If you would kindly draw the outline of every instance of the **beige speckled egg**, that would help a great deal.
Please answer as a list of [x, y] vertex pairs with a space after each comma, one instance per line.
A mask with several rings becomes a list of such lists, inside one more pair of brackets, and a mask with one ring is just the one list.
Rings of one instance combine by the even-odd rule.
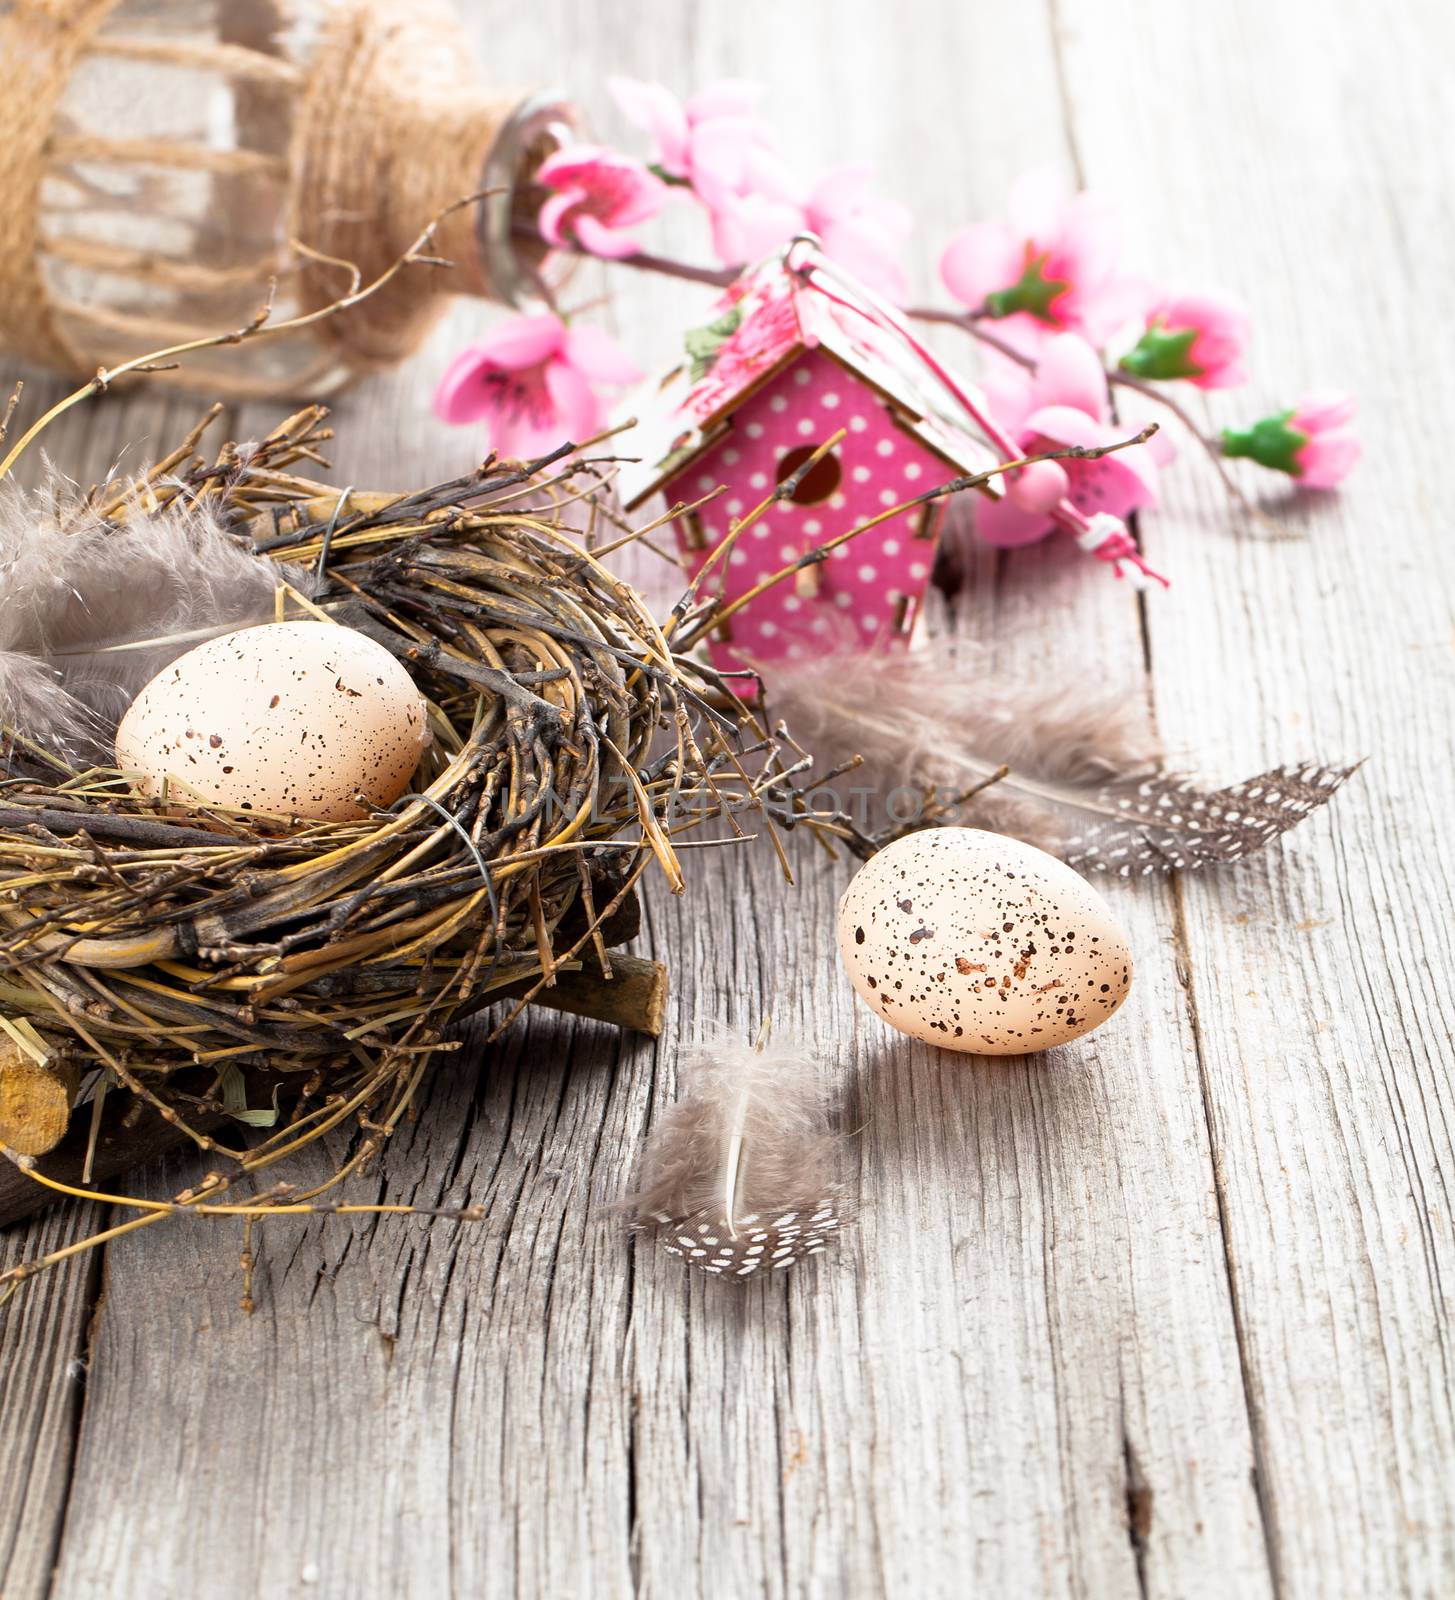
[[425, 704], [407, 672], [380, 644], [352, 628], [314, 621], [291, 621], [246, 628], [208, 641], [175, 660], [145, 686], [123, 717], [116, 738], [116, 760], [144, 793], [157, 794], [167, 776], [180, 799], [194, 795], [241, 810], [325, 821], [349, 820], [392, 803], [404, 792], [429, 739]]
[[1035, 847], [994, 833], [946, 826], [898, 838], [870, 859], [853, 878], [839, 903], [839, 950], [854, 986], [867, 1004], [891, 1026], [915, 1038], [955, 1050], [993, 1055], [1029, 1053], [1072, 1041], [1103, 1023], [1127, 997], [1132, 970], [1127, 941], [1106, 900], [1070, 867]]

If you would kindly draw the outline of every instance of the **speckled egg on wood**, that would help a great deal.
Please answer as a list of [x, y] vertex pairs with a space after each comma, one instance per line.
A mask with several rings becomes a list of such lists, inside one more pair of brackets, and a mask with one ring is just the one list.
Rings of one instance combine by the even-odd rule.
[[116, 738], [117, 767], [134, 775], [143, 793], [160, 794], [164, 777], [179, 780], [178, 796], [193, 794], [236, 809], [322, 821], [350, 820], [394, 802], [407, 787], [429, 738], [425, 703], [407, 672], [380, 644], [354, 629], [323, 622], [300, 621], [258, 625], [211, 639], [175, 660], [145, 686], [122, 719]]
[[898, 839], [871, 858], [854, 877], [839, 903], [839, 949], [855, 989], [874, 1011], [898, 1031], [945, 1048], [991, 1055], [1035, 1052], [1074, 1040], [1103, 1023], [1125, 1000], [1133, 970], [1126, 939], [1105, 899], [1065, 863], [1030, 845], [986, 831], [946, 827], [917, 832]]

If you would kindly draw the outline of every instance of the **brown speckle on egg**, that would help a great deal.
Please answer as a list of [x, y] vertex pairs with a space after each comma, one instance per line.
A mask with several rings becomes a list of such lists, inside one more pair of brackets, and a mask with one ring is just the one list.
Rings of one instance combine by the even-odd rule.
[[[973, 829], [943, 828], [914, 833], [891, 844], [866, 863], [849, 885], [839, 907], [839, 941], [842, 958], [856, 988], [893, 1026], [914, 1037], [952, 1049], [988, 1054], [1021, 1054], [1068, 1042], [1100, 1025], [1120, 1006], [1130, 988], [1131, 962], [1126, 941], [1105, 899], [1066, 864], [1029, 845]], [[905, 917], [913, 905], [915, 925], [906, 932]], [[912, 903], [903, 894], [908, 882], [916, 887]]]

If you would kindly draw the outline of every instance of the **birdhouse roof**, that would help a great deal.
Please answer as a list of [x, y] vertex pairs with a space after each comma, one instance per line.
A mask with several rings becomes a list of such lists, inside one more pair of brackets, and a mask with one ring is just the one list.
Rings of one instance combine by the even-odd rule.
[[804, 235], [741, 276], [728, 288], [709, 322], [684, 334], [687, 359], [662, 377], [648, 394], [635, 396], [638, 425], [620, 438], [624, 454], [641, 457], [623, 468], [619, 488], [628, 511], [673, 480], [725, 436], [735, 407], [807, 350], [820, 349], [875, 392], [894, 410], [901, 425], [956, 473], [982, 473], [1000, 458], [961, 396], [984, 409], [979, 393], [926, 352], [897, 312], [821, 252], [816, 241]]

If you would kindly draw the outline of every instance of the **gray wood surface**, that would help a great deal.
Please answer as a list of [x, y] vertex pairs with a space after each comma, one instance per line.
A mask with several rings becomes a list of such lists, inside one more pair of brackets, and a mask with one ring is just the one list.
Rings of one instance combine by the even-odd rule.
[[[444, 1059], [422, 1112], [355, 1195], [485, 1206], [484, 1224], [278, 1221], [263, 1232], [256, 1315], [238, 1313], [237, 1230], [196, 1221], [148, 1229], [51, 1274], [0, 1317], [0, 1595], [31, 1596], [826, 1596], [1440, 1596], [1455, 1592], [1451, 1033], [1452, 568], [1444, 476], [1455, 398], [1441, 359], [1455, 316], [1455, 251], [1440, 160], [1453, 34], [1445, 9], [1096, 1], [972, 7], [946, 0], [697, 6], [543, 1], [511, 11], [475, 0], [471, 21], [497, 79], [565, 82], [616, 132], [599, 81], [616, 70], [687, 86], [727, 73], [764, 78], [787, 145], [813, 164], [852, 154], [875, 162], [926, 222], [919, 284], [956, 221], [995, 210], [1014, 171], [1050, 159], [1122, 199], [1139, 254], [1159, 275], [1228, 284], [1255, 303], [1260, 402], [1324, 382], [1357, 389], [1370, 454], [1344, 495], [1270, 503], [1292, 539], [1241, 524], [1202, 462], [1186, 461], [1145, 533], [1151, 558], [1177, 582], [1144, 605], [1064, 551], [975, 557], [957, 622], [991, 645], [1001, 671], [1091, 672], [1147, 700], [1167, 738], [1225, 777], [1286, 757], [1372, 758], [1333, 806], [1273, 855], [1234, 872], [1118, 893], [1139, 963], [1132, 999], [1094, 1038], [1047, 1056], [1002, 1063], [941, 1054], [888, 1034], [855, 1004], [832, 954], [833, 907], [844, 870], [810, 860], [790, 894], [766, 851], [695, 857], [688, 896], [648, 902], [646, 947], [674, 968], [672, 1022], [655, 1048], [561, 1016], [530, 1016], [497, 1048]], [[693, 1280], [601, 1217], [673, 1083], [675, 1043], [717, 1016], [749, 1029], [766, 1007], [831, 1051], [849, 1083], [863, 1221], [839, 1265], [740, 1288]], [[466, 469], [475, 441], [437, 428], [425, 404], [433, 374], [482, 313], [464, 309], [406, 372], [359, 387], [338, 404], [337, 482], [401, 488]], [[79, 480], [182, 430], [187, 403], [142, 393], [74, 413], [48, 449]], [[613, 316], [636, 350], [661, 356], [698, 299], [684, 289], [616, 280]], [[4, 1263], [90, 1232], [98, 1218], [75, 1210], [0, 1235]], [[138, 1193], [168, 1194], [201, 1170], [182, 1160], [138, 1178]], [[245, 436], [274, 413], [252, 406], [234, 419]]]

